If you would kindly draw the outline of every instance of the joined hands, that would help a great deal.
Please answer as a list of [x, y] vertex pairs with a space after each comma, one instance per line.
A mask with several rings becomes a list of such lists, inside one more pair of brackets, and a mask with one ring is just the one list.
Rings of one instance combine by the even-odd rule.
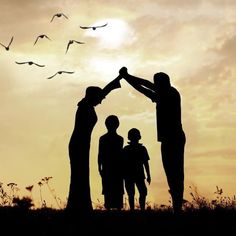
[[128, 72], [126, 67], [122, 67], [119, 71], [120, 76], [125, 77], [128, 73]]

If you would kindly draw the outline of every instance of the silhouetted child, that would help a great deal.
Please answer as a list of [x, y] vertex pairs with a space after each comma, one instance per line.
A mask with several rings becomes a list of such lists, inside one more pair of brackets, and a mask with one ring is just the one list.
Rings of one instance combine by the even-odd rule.
[[123, 200], [124, 188], [123, 184], [122, 161], [122, 155], [121, 157], [123, 146], [123, 138], [119, 135], [118, 135], [116, 131], [119, 125], [118, 117], [114, 115], [111, 115], [106, 118], [105, 123], [106, 127], [108, 131], [107, 133], [100, 137], [99, 143], [98, 164], [98, 169], [100, 174], [102, 178], [102, 193], [104, 196], [105, 208], [109, 210], [109, 209], [114, 208], [119, 209], [119, 210], [123, 208]]
[[147, 181], [150, 185], [151, 180], [149, 166], [149, 156], [147, 150], [139, 141], [141, 138], [140, 131], [135, 128], [131, 128], [128, 133], [128, 138], [130, 141], [128, 145], [124, 147], [123, 151], [124, 163], [124, 169], [125, 187], [128, 195], [130, 210], [134, 210], [134, 208], [135, 184], [139, 192], [139, 204], [141, 210], [145, 210], [145, 205], [147, 192], [147, 188], [145, 182], [145, 170], [147, 177]]

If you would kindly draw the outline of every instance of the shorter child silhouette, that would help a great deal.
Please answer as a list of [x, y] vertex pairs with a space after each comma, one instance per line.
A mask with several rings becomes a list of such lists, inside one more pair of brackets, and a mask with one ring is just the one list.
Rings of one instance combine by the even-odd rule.
[[[134, 210], [134, 204], [135, 188], [135, 184], [139, 192], [139, 205], [141, 210], [145, 210], [146, 197], [147, 193], [147, 188], [145, 184], [145, 177], [150, 185], [151, 181], [150, 172], [148, 160], [150, 159], [147, 150], [139, 141], [141, 138], [140, 131], [135, 128], [131, 128], [128, 133], [128, 138], [130, 141], [127, 146], [125, 146], [123, 150], [124, 162], [124, 172], [125, 186], [128, 196], [130, 210]], [[147, 178], [145, 176], [144, 168], [146, 172]]]

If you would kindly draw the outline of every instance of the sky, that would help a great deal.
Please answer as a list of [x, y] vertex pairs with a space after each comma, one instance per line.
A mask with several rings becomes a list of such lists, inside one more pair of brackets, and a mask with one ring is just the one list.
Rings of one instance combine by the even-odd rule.
[[[31, 194], [37, 206], [40, 206], [40, 190], [38, 183], [42, 178], [52, 176], [49, 182], [52, 192], [44, 184], [41, 189], [42, 198], [46, 200], [48, 206], [57, 207], [54, 196], [61, 200], [60, 207], [64, 206], [68, 194], [70, 177], [68, 145], [74, 124], [74, 118], [78, 102], [84, 97], [86, 87], [93, 85], [103, 87], [117, 76], [120, 68], [126, 66], [130, 74], [152, 81], [154, 74], [161, 71], [170, 75], [172, 86], [176, 87], [181, 94], [182, 114], [182, 123], [187, 139], [185, 151], [185, 199], [191, 200], [189, 186], [196, 186], [200, 195], [210, 199], [215, 197], [216, 186], [222, 187], [224, 196], [232, 197], [235, 193], [236, 169], [236, 149], [235, 145], [236, 127], [236, 60], [235, 56], [236, 48], [236, 2], [232, 0], [211, 0], [207, 1], [193, 0], [101, 0], [97, 1], [87, 0], [54, 0], [50, 1], [34, 0], [0, 0], [1, 9], [0, 32], [0, 43], [7, 45], [13, 35], [14, 38], [9, 51], [0, 46], [0, 181], [10, 194], [8, 183], [13, 182], [18, 184], [20, 196]], [[90, 177], [92, 201], [95, 207], [102, 203], [101, 182], [97, 165], [98, 141], [100, 136], [106, 132], [104, 122], [107, 116], [113, 114], [119, 116], [120, 124], [118, 131], [127, 144], [127, 131], [134, 127], [140, 129], [142, 137], [141, 141], [146, 147], [150, 156], [150, 166], [152, 182], [148, 189], [148, 201], [152, 204], [169, 204], [170, 196], [161, 160], [160, 145], [156, 140], [155, 104], [121, 80], [121, 89], [113, 90], [96, 109], [98, 121], [93, 131], [90, 156]], [[108, 23], [105, 28], [82, 30], [80, 26], [102, 25]], [[17, 65], [16, 62], [33, 61], [46, 67], [38, 67], [34, 65]], [[52, 40], [41, 39], [34, 45], [36, 39], [39, 34], [46, 34]], [[70, 71], [74, 74], [58, 74], [52, 79], [46, 79], [61, 70]], [[69, 40], [81, 41], [85, 44], [71, 44], [66, 54], [66, 47]], [[55, 13], [64, 13], [68, 18], [56, 17], [50, 22]], [[32, 193], [27, 192], [25, 186], [34, 185]]]

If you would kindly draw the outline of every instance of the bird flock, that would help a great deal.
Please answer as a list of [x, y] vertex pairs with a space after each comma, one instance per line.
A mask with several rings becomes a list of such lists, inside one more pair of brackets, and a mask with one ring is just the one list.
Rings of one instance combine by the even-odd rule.
[[[32, 61], [22, 61], [24, 62], [15, 61], [16, 64], [21, 65], [27, 64], [28, 65], [34, 65], [38, 67], [45, 67], [45, 65], [43, 65], [36, 63]], [[108, 23], [105, 23], [107, 24], [92, 26], [80, 26], [80, 28], [85, 30], [90, 29], [95, 30], [98, 28], [102, 28], [106, 26], [107, 26]], [[58, 18], [62, 17], [66, 20], [69, 20], [69, 17], [63, 13], [57, 13], [53, 15], [50, 22], [51, 23], [55, 20], [56, 16]], [[38, 41], [42, 39], [46, 39], [52, 41], [50, 37], [49, 37], [45, 34], [40, 34], [42, 35], [38, 35], [35, 40], [33, 46], [35, 46], [38, 42]], [[70, 47], [73, 43], [80, 44], [85, 44], [85, 42], [83, 42], [75, 40], [69, 40], [67, 44], [65, 54], [67, 53]], [[60, 70], [62, 71], [57, 71], [56, 73], [46, 79], [51, 79], [55, 77], [55, 76], [59, 74], [60, 75], [64, 73], [68, 74], [72, 74], [75, 72], [73, 71], [68, 71]], [[15, 36], [12, 36], [9, 43], [6, 45], [0, 42], [0, 45], [7, 51], [9, 51], [13, 41], [14, 37]]]

